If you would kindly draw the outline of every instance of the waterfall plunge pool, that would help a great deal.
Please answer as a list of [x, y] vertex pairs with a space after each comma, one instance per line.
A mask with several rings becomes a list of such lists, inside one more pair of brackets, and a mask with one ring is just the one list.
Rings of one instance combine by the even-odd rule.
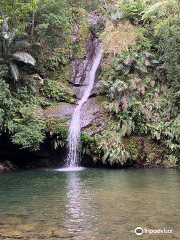
[[[84, 169], [81, 171], [54, 171], [50, 170], [24, 171], [0, 174], [0, 239], [20, 239], [29, 240], [48, 239], [52, 240], [61, 239], [98, 240], [103, 239], [107, 240], [152, 239], [180, 239], [180, 193], [179, 189], [180, 181], [180, 172], [177, 170], [153, 169], [130, 169], [122, 170], [100, 169]], [[135, 227], [140, 227], [150, 229], [172, 229], [174, 234], [144, 234], [138, 238], [134, 232]]]

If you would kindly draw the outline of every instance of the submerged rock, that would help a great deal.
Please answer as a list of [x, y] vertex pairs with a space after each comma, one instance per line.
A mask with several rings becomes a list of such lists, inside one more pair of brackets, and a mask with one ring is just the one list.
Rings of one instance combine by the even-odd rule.
[[174, 233], [173, 232], [173, 237], [177, 239], [180, 239], [180, 233], [178, 232]]
[[56, 238], [72, 238], [74, 235], [63, 229], [62, 230], [54, 231], [52, 236]]
[[19, 230], [29, 232], [33, 231], [35, 227], [35, 225], [31, 224], [25, 224], [27, 225], [21, 224], [23, 225], [19, 225], [18, 228]]
[[40, 237], [44, 238], [47, 237], [45, 238], [49, 237], [48, 238], [52, 236], [52, 231], [51, 230], [48, 230], [44, 231], [40, 233]]
[[20, 231], [16, 230], [6, 231], [7, 230], [3, 230], [1, 231], [0, 232], [0, 238], [1, 236], [3, 240], [5, 238], [14, 239], [26, 239], [26, 234]]
[[22, 222], [23, 220], [17, 217], [8, 217], [4, 219], [4, 222], [11, 224], [18, 224]]

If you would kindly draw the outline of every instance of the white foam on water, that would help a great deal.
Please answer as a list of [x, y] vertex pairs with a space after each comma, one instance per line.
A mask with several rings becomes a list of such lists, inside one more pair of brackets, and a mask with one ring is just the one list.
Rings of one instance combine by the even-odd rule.
[[81, 167], [68, 167], [64, 168], [56, 169], [56, 171], [61, 172], [69, 172], [82, 171], [86, 169], [87, 168]]

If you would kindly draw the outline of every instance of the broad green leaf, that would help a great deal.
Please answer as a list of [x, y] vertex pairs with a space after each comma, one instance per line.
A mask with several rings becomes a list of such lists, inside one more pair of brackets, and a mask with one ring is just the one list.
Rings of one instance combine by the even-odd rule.
[[17, 52], [13, 54], [13, 57], [18, 61], [22, 61], [22, 62], [30, 64], [34, 66], [36, 62], [36, 60], [29, 54], [25, 52]]
[[154, 13], [158, 8], [168, 2], [166, 1], [161, 1], [163, 2], [159, 2], [151, 6], [145, 13], [142, 17], [142, 20], [145, 20], [146, 19]]
[[9, 63], [11, 73], [15, 81], [18, 81], [19, 79], [19, 70], [16, 64], [15, 64], [11, 62], [10, 61], [10, 65]]

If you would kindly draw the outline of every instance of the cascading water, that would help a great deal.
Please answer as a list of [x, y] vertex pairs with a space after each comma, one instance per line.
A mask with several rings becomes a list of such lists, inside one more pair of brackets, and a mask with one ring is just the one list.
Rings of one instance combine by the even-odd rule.
[[99, 41], [96, 39], [95, 49], [93, 49], [93, 52], [95, 52], [94, 57], [90, 56], [89, 62], [88, 64], [92, 66], [88, 72], [87, 70], [85, 82], [86, 86], [82, 97], [74, 111], [70, 125], [69, 130], [69, 135], [68, 139], [69, 145], [69, 151], [67, 161], [67, 167], [72, 168], [77, 167], [78, 165], [77, 160], [78, 162], [79, 152], [80, 141], [81, 129], [81, 109], [83, 105], [88, 99], [93, 88], [96, 75], [96, 73], [100, 64], [102, 56], [102, 53]]

